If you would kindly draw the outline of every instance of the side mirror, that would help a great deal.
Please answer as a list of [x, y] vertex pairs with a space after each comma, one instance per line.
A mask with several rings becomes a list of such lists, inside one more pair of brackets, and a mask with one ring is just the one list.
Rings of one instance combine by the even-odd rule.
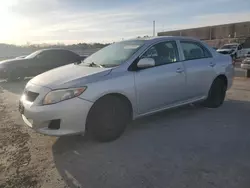
[[146, 68], [155, 66], [155, 60], [152, 58], [142, 58], [142, 60], [141, 58], [137, 64], [137, 67], [140, 68]]

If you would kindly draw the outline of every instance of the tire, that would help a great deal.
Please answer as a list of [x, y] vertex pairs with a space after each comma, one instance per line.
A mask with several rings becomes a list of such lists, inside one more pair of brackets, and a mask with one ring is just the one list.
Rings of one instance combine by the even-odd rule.
[[215, 79], [211, 86], [207, 99], [201, 104], [204, 106], [210, 108], [216, 108], [222, 105], [224, 101], [226, 93], [227, 86], [226, 85], [225, 81], [222, 79], [218, 78], [216, 79]]
[[130, 110], [129, 105], [126, 104], [123, 100], [118, 97], [114, 96], [105, 96], [97, 101], [94, 105], [90, 111], [87, 121], [87, 128], [86, 126], [87, 131], [91, 134], [94, 139], [99, 141], [102, 142], [106, 142], [115, 140], [120, 137], [125, 130], [127, 124], [131, 118], [130, 117]]

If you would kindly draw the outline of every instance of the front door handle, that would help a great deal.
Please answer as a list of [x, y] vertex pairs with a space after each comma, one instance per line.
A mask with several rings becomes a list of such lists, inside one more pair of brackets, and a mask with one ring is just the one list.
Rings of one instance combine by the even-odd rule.
[[214, 67], [216, 64], [214, 62], [210, 62], [209, 65], [209, 66]]
[[178, 73], [182, 73], [184, 70], [181, 68], [177, 68], [176, 72]]

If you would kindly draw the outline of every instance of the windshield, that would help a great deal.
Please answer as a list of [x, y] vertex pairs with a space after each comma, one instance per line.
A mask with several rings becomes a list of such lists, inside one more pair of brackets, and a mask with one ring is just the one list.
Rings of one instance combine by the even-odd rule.
[[40, 52], [41, 54], [41, 50], [37, 50], [39, 51], [36, 51], [25, 57], [27, 59], [33, 58], [39, 54]]
[[133, 40], [129, 41], [125, 41], [114, 43], [98, 51], [85, 59], [81, 64], [82, 65], [89, 65], [94, 64], [98, 66], [107, 67], [111, 67], [118, 66], [127, 60], [141, 47], [142, 47], [145, 42], [144, 40]]
[[222, 49], [233, 49], [237, 48], [237, 45], [225, 45], [220, 48]]

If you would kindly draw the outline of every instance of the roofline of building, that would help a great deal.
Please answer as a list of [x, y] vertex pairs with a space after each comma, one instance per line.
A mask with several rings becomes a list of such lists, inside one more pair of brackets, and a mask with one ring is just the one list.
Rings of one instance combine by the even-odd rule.
[[223, 24], [214, 25], [199, 27], [189, 28], [185, 29], [171, 30], [159, 32], [156, 34], [159, 34], [167, 32], [172, 32], [185, 31], [183, 30], [188, 31], [186, 30], [200, 29], [213, 27], [220, 26], [226, 26], [234, 24], [245, 24], [243, 23], [247, 24], [245, 23], [250, 23], [250, 21], [246, 21], [242, 22], [238, 22]]

